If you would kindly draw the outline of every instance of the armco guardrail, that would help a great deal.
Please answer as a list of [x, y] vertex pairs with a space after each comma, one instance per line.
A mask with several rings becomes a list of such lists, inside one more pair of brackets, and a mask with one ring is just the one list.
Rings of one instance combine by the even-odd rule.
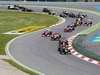
[[37, 2], [33, 1], [0, 1], [0, 4], [28, 4], [26, 5], [30, 4], [28, 5], [32, 4], [30, 5], [37, 4], [43, 4], [47, 5], [45, 4], [52, 5], [74, 5], [72, 4], [77, 5], [81, 5], [79, 4], [86, 6], [90, 5], [88, 6], [96, 5], [100, 5], [100, 2], [75, 2], [77, 3], [73, 2], [41, 2], [35, 1]]
[[[82, 4], [85, 10], [86, 9], [88, 8], [89, 9], [93, 9], [94, 10], [97, 5], [100, 5], [100, 2], [86, 2], [88, 3], [82, 2], [75, 2], [77, 3], [71, 2], [40, 2], [26, 1], [27, 2], [21, 1], [0, 1], [0, 7], [5, 6], [11, 4], [25, 5], [36, 5], [49, 6], [53, 6], [66, 7], [71, 8], [69, 7], [73, 8], [77, 8], [75, 7], [80, 8], [81, 8]], [[80, 7], [80, 5], [81, 5], [81, 6]]]

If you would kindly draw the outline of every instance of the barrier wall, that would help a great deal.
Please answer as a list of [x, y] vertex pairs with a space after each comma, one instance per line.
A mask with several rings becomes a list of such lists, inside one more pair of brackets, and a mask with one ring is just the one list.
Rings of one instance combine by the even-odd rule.
[[92, 10], [96, 10], [96, 6], [99, 6], [100, 4], [100, 2], [75, 2], [77, 3], [71, 2], [35, 2], [27, 1], [29, 2], [25, 1], [27, 2], [21, 1], [0, 1], [0, 8], [8, 8], [6, 7], [10, 4], [15, 4], [22, 5], [31, 6], [35, 5], [33, 6], [40, 6], [38, 5], [45, 6], [55, 6], [59, 7], [57, 6], [62, 7], [74, 8], [78, 8], [81, 9], [82, 8], [86, 9], [90, 10], [88, 9]]

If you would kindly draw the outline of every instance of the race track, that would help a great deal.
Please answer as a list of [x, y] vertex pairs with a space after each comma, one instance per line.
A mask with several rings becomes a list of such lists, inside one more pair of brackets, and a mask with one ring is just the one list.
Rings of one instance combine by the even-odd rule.
[[[18, 38], [13, 41], [9, 46], [9, 51], [12, 56], [18, 61], [27, 66], [31, 68], [41, 72], [45, 74], [46, 75], [100, 75], [100, 66], [89, 63], [79, 59], [71, 55], [60, 55], [57, 51], [57, 46], [58, 46], [57, 42], [53, 41], [50, 41], [50, 38], [45, 38], [41, 37], [41, 33], [44, 31], [42, 29], [41, 31], [29, 33]], [[64, 26], [71, 24], [73, 21], [73, 19], [71, 18], [66, 18], [66, 22], [64, 24], [56, 26], [57, 27], [53, 27], [49, 28], [53, 31], [56, 31], [62, 33], [62, 35], [66, 38], [67, 38], [83, 30], [87, 28], [81, 28], [81, 30], [78, 27], [74, 32], [70, 33], [63, 33], [63, 30]], [[86, 13], [89, 15], [87, 16], [93, 17], [93, 20], [94, 24], [98, 23], [100, 21], [100, 17], [96, 15], [90, 13]], [[64, 9], [56, 9], [58, 10], [57, 12], [61, 11], [62, 10]], [[69, 10], [72, 11], [74, 10]]]

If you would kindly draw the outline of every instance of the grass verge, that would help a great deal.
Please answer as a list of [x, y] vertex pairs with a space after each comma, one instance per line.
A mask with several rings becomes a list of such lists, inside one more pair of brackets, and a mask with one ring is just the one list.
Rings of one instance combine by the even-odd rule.
[[58, 21], [58, 18], [55, 16], [53, 16], [45, 14], [34, 13], [24, 12], [9, 11], [0, 11], [0, 33], [2, 33], [10, 31], [15, 30], [26, 27], [31, 26], [46, 26], [47, 27], [54, 24]]
[[100, 61], [100, 56], [93, 52], [88, 50], [84, 47], [82, 46], [82, 42], [83, 42], [87, 35], [85, 34], [81, 35], [79, 35], [73, 40], [73, 44], [72, 44], [76, 51], [82, 54], [83, 55], [96, 60]]
[[[14, 30], [21, 30], [25, 29], [27, 32], [34, 31], [47, 27], [49, 27], [49, 26], [54, 24], [59, 20], [56, 16], [52, 16], [45, 14], [34, 13], [24, 12], [9, 11], [0, 11], [0, 55], [4, 55], [5, 53], [5, 47], [6, 43], [18, 35], [11, 35], [1, 34], [3, 33]], [[27, 28], [28, 26], [28, 30], [24, 28]]]
[[30, 75], [40, 75], [36, 73], [27, 69], [16, 63], [12, 60], [8, 59], [2, 59], [6, 62], [7, 62], [11, 65], [24, 72]]
[[12, 35], [10, 35], [0, 34], [0, 55], [5, 55], [6, 54], [5, 51], [5, 47], [6, 43], [10, 41], [12, 39], [16, 37], [17, 35], [10, 36]]
[[33, 25], [35, 26], [30, 26], [16, 30], [18, 33], [27, 32], [31, 32], [36, 31], [40, 29], [47, 27], [45, 26], [39, 26], [35, 25], [37, 26]]

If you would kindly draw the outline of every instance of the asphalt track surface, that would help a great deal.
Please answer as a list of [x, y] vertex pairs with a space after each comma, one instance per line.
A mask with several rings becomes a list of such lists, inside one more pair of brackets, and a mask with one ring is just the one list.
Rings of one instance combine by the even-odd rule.
[[[41, 33], [44, 31], [42, 30], [43, 31], [29, 33], [20, 38], [18, 38], [11, 43], [9, 49], [10, 52], [13, 57], [20, 62], [25, 65], [31, 68], [41, 72], [45, 74], [46, 75], [100, 75], [100, 66], [95, 65], [84, 61], [77, 58], [71, 55], [60, 55], [57, 51], [58, 43], [54, 41], [50, 41], [50, 38], [45, 38], [41, 37]], [[78, 27], [75, 32], [68, 34], [70, 33], [62, 33], [63, 32], [64, 25], [65, 26], [71, 24], [71, 22], [74, 20], [70, 18], [67, 18], [65, 23], [61, 25], [57, 26], [53, 28], [49, 28], [53, 31], [56, 31], [61, 33], [66, 38], [67, 38], [78, 32], [80, 32], [80, 30], [78, 30]], [[93, 14], [87, 13], [88, 15], [93, 17], [93, 20], [94, 24], [98, 23], [100, 19], [100, 17], [97, 16]], [[62, 10], [58, 9], [57, 8], [58, 12]], [[87, 28], [82, 28], [85, 29]]]

